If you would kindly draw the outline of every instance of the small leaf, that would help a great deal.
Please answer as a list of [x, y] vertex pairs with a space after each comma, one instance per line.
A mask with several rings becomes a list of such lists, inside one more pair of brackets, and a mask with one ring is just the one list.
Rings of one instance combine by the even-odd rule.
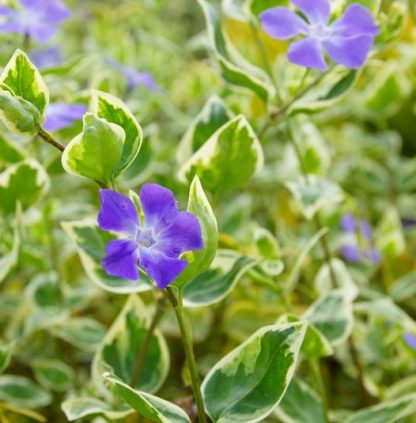
[[17, 264], [19, 260], [19, 254], [21, 242], [20, 235], [20, 206], [17, 207], [16, 214], [16, 225], [14, 229], [13, 242], [11, 250], [6, 254], [3, 255], [0, 259], [0, 285], [10, 273]]
[[343, 194], [341, 188], [335, 183], [331, 181], [316, 177], [315, 175], [308, 175], [307, 180], [305, 177], [301, 177], [295, 182], [288, 182], [286, 185], [291, 192], [298, 208], [307, 219], [312, 219], [315, 214], [321, 209], [338, 203], [343, 200]]
[[67, 391], [71, 387], [74, 376], [74, 373], [72, 369], [62, 361], [53, 359], [44, 359], [40, 360], [36, 360], [33, 365], [34, 372], [37, 379], [41, 385], [48, 389], [51, 389], [57, 391]]
[[125, 140], [120, 162], [116, 170], [116, 176], [120, 175], [135, 159], [141, 147], [143, 136], [142, 128], [126, 105], [121, 101], [112, 95], [97, 91], [93, 97], [93, 110], [99, 118], [103, 118], [108, 122], [115, 124], [123, 128], [125, 135]]
[[102, 415], [110, 421], [116, 421], [125, 418], [134, 412], [132, 409], [120, 410], [113, 410], [107, 403], [95, 398], [82, 397], [84, 398], [70, 398], [62, 403], [62, 410], [69, 421], [77, 421], [85, 417], [97, 415]]
[[90, 113], [86, 113], [83, 119], [83, 132], [72, 140], [67, 146], [62, 156], [62, 164], [65, 170], [71, 174], [88, 178], [98, 181], [107, 186], [111, 185], [117, 174], [117, 170], [122, 157], [126, 135], [123, 129], [118, 125], [110, 123], [103, 119], [98, 118]]
[[14, 350], [14, 343], [9, 343], [11, 344], [0, 344], [0, 374], [7, 368], [11, 360], [12, 355]]
[[261, 421], [271, 413], [283, 396], [293, 376], [299, 351], [305, 334], [306, 326], [300, 323], [268, 326], [259, 330], [241, 345], [231, 352], [213, 367], [206, 377], [202, 385], [202, 391], [207, 413], [215, 423], [255, 422]]
[[208, 269], [214, 258], [217, 250], [218, 240], [218, 233], [217, 222], [213, 211], [199, 180], [197, 176], [191, 182], [187, 210], [195, 215], [199, 220], [201, 227], [204, 244], [203, 249], [187, 253], [185, 258], [189, 261], [188, 265], [175, 281], [175, 285], [179, 287], [190, 281]]
[[[101, 376], [109, 370], [123, 381], [129, 384], [138, 354], [145, 338], [149, 324], [145, 307], [138, 296], [130, 296], [121, 312], [112, 326], [95, 354], [92, 367], [93, 379], [99, 391], [103, 390]], [[134, 387], [147, 392], [154, 392], [161, 386], [167, 375], [169, 368], [169, 354], [166, 343], [160, 331], [155, 330], [143, 364], [139, 378]]]
[[312, 323], [334, 346], [342, 343], [347, 339], [351, 332], [353, 323], [353, 316], [352, 299], [350, 295], [340, 288], [329, 292], [313, 303], [302, 317]]
[[135, 281], [114, 277], [107, 274], [102, 265], [102, 261], [105, 255], [105, 249], [106, 245], [113, 237], [107, 232], [102, 231], [98, 229], [96, 222], [89, 220], [84, 221], [66, 222], [62, 222], [62, 227], [69, 237], [74, 241], [84, 269], [90, 279], [101, 288], [107, 291], [120, 294], [126, 294], [146, 291], [152, 288], [153, 284], [142, 272], [139, 280]]
[[23, 209], [27, 209], [39, 200], [42, 195], [49, 189], [49, 178], [43, 167], [36, 161], [29, 159], [9, 167], [4, 172], [0, 174], [0, 210], [7, 214], [15, 212], [18, 201]]
[[222, 300], [235, 286], [244, 274], [248, 270], [256, 264], [258, 260], [248, 257], [242, 256], [231, 251], [223, 250], [219, 250], [210, 270], [201, 274], [189, 283], [185, 285], [183, 295], [184, 305], [188, 307], [200, 307], [216, 303]]
[[26, 54], [20, 50], [16, 50], [16, 51], [4, 69], [0, 77], [0, 84], [5, 84], [13, 95], [20, 97], [35, 106], [41, 115], [44, 113], [49, 101], [49, 94], [48, 89], [36, 67], [32, 63]]
[[39, 131], [40, 127], [41, 115], [37, 108], [27, 101], [19, 97], [14, 96], [8, 92], [0, 89], [0, 119], [10, 131], [20, 134], [25, 134], [34, 135]]
[[183, 410], [176, 405], [172, 403], [142, 391], [135, 390], [119, 379], [108, 373], [104, 375], [104, 379], [112, 386], [116, 395], [133, 408], [142, 416], [151, 421], [162, 423], [190, 423], [190, 419]]
[[254, 234], [254, 238], [256, 245], [258, 253], [264, 258], [273, 259], [281, 257], [280, 247], [275, 236], [271, 232], [266, 229], [260, 227], [256, 227]]
[[284, 396], [274, 413], [282, 423], [326, 423], [325, 411], [322, 401], [316, 392], [310, 388], [307, 384], [297, 379], [293, 379], [288, 388]]
[[[184, 164], [179, 173], [179, 178], [184, 182], [191, 180], [196, 175], [199, 177], [203, 186], [212, 192], [217, 192], [228, 189], [242, 186], [256, 173], [262, 169], [264, 161], [262, 149], [259, 140], [246, 119], [243, 115], [239, 115], [218, 129], [204, 145]], [[244, 163], [243, 168], [240, 163]]]
[[95, 352], [98, 347], [104, 338], [106, 332], [104, 327], [101, 323], [89, 318], [70, 318], [52, 327], [51, 331], [53, 335], [62, 339], [74, 346], [88, 352]]
[[416, 412], [416, 394], [413, 393], [394, 400], [385, 402], [371, 407], [360, 410], [352, 414], [346, 418], [345, 423], [395, 423], [408, 416], [414, 416]]
[[183, 137], [178, 148], [177, 155], [178, 162], [181, 163], [186, 160], [202, 146], [219, 128], [225, 124], [233, 117], [231, 112], [220, 98], [216, 96], [211, 96], [200, 113], [196, 116]]
[[48, 392], [45, 391], [29, 379], [20, 376], [8, 375], [0, 376], [0, 400], [6, 401], [16, 406], [31, 409], [45, 406], [51, 403], [51, 397]]
[[408, 299], [416, 295], [416, 270], [414, 270], [401, 277], [396, 281], [394, 283], [389, 290], [389, 294], [393, 299], [395, 301], [403, 301]]
[[18, 162], [22, 161], [27, 157], [23, 149], [17, 145], [14, 145], [14, 143], [0, 136], [0, 164], [14, 164]]
[[46, 275], [37, 275], [29, 284], [26, 288], [25, 292], [30, 302], [36, 307], [40, 309], [59, 309], [62, 305], [62, 297], [57, 278], [57, 276], [53, 274]]

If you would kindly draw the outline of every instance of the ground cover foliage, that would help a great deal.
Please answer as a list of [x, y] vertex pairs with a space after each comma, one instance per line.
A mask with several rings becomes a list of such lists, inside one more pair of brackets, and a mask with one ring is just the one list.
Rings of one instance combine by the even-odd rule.
[[361, 423], [416, 422], [416, 141], [416, 3], [412, 0], [175, 0], [2, 0], [0, 8], [0, 422], [206, 422]]

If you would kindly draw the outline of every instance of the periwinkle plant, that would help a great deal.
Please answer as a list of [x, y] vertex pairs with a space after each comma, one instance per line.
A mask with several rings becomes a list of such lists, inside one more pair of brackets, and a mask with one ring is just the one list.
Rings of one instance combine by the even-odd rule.
[[[58, 404], [69, 421], [133, 421], [221, 423], [273, 421], [326, 423], [331, 418], [348, 422], [411, 420], [416, 398], [410, 390], [415, 346], [414, 264], [412, 231], [401, 232], [403, 218], [412, 219], [415, 161], [403, 158], [383, 110], [401, 87], [410, 87], [390, 71], [413, 39], [410, 30], [399, 48], [385, 42], [401, 31], [385, 24], [391, 4], [336, 2], [325, 0], [296, 0], [265, 10], [265, 2], [222, 1], [223, 12], [233, 19], [224, 21], [211, 1], [198, 0], [207, 21], [209, 50], [203, 34], [195, 38], [200, 20], [191, 18], [190, 29], [175, 14], [182, 2], [82, 2], [20, 0], [0, 7], [0, 32], [28, 51], [31, 39], [37, 44], [30, 52], [16, 51], [0, 75], [0, 174], [0, 227], [4, 233], [0, 273], [0, 317], [5, 323], [0, 332], [0, 376], [0, 420], [13, 421], [18, 414], [39, 420], [61, 421]], [[205, 57], [212, 53], [226, 86], [213, 76]], [[207, 101], [197, 117], [188, 115], [206, 96]], [[180, 17], [201, 13], [187, 4]], [[390, 61], [385, 80], [382, 65], [374, 56]], [[283, 44], [267, 37], [290, 42], [286, 59]], [[68, 31], [53, 40], [68, 19]], [[125, 79], [125, 89], [118, 84], [120, 73]], [[154, 68], [155, 75], [137, 70]], [[244, 48], [244, 58], [233, 43]], [[412, 71], [416, 62], [406, 58]]]

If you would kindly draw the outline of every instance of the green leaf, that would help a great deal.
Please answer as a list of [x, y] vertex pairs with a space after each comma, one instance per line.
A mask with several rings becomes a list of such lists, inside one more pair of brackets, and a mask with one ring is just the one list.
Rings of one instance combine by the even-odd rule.
[[312, 175], [308, 175], [307, 179], [302, 176], [295, 182], [289, 182], [285, 184], [291, 192], [293, 196], [298, 209], [302, 212], [305, 217], [310, 220], [321, 208], [340, 203], [343, 199], [343, 194], [341, 188], [334, 182]]
[[116, 170], [116, 176], [120, 175], [134, 160], [139, 152], [142, 143], [143, 135], [142, 129], [136, 119], [126, 105], [121, 101], [115, 97], [109, 94], [98, 91], [93, 95], [93, 110], [99, 118], [102, 118], [109, 122], [117, 125], [124, 129], [125, 137], [121, 159]]
[[[131, 295], [128, 299], [123, 309], [112, 326], [95, 354], [92, 367], [93, 379], [99, 391], [103, 391], [102, 382], [102, 375], [109, 371], [129, 385], [137, 357], [146, 335], [149, 325], [145, 306], [137, 296]], [[166, 343], [160, 331], [156, 330], [153, 335], [142, 368], [138, 381], [134, 387], [147, 392], [155, 392], [163, 384], [169, 369], [169, 354]]]
[[187, 210], [198, 217], [201, 228], [204, 245], [204, 249], [186, 253], [184, 258], [190, 261], [188, 265], [175, 281], [175, 285], [180, 287], [192, 280], [209, 268], [216, 254], [218, 242], [218, 233], [217, 222], [214, 213], [202, 187], [198, 177], [196, 176], [191, 183]]
[[395, 257], [405, 251], [406, 247], [399, 213], [397, 209], [393, 207], [386, 207], [380, 223], [375, 234], [375, 241], [376, 245], [383, 255], [390, 257]]
[[282, 423], [326, 423], [325, 411], [322, 401], [316, 392], [310, 388], [307, 384], [297, 379], [293, 379], [288, 388], [284, 396], [274, 413]]
[[0, 374], [7, 368], [11, 360], [12, 355], [14, 350], [14, 343], [9, 343], [11, 344], [0, 344]]
[[0, 174], [0, 210], [7, 214], [15, 212], [18, 201], [23, 209], [27, 209], [39, 200], [42, 195], [49, 189], [49, 178], [43, 167], [36, 161], [29, 159], [9, 167], [4, 172]]
[[0, 119], [11, 132], [33, 135], [39, 131], [40, 127], [41, 115], [37, 108], [27, 101], [19, 97], [15, 97], [10, 93], [0, 89]]
[[95, 398], [82, 397], [84, 398], [70, 398], [62, 403], [62, 410], [69, 421], [77, 421], [85, 417], [97, 415], [102, 415], [110, 421], [114, 421], [122, 419], [133, 413], [133, 410], [129, 409], [123, 410], [113, 410], [111, 406], [107, 403]]
[[11, 375], [0, 376], [0, 399], [18, 407], [29, 408], [27, 409], [42, 407], [51, 403], [51, 397], [48, 392], [45, 391], [40, 387], [31, 381], [31, 380], [24, 377]]
[[275, 259], [281, 257], [281, 252], [280, 247], [276, 238], [271, 232], [266, 229], [259, 227], [257, 227], [254, 232], [254, 238], [256, 245], [258, 253], [264, 258], [269, 259]]
[[16, 51], [4, 69], [0, 77], [0, 84], [5, 84], [13, 95], [20, 97], [35, 106], [41, 115], [44, 113], [49, 101], [49, 94], [48, 89], [36, 67], [32, 63], [26, 54], [20, 50], [16, 50]]
[[135, 390], [118, 378], [106, 373], [103, 378], [112, 386], [116, 395], [133, 408], [142, 416], [151, 421], [162, 423], [190, 423], [190, 419], [182, 409], [176, 405], [172, 403], [142, 391]]
[[72, 140], [65, 149], [62, 156], [62, 164], [65, 170], [71, 174], [88, 178], [98, 181], [107, 186], [111, 185], [117, 175], [118, 166], [121, 162], [126, 135], [123, 129], [118, 125], [103, 120], [90, 113], [86, 113], [83, 119], [83, 132]]
[[253, 91], [261, 99], [266, 103], [273, 94], [274, 91], [267, 75], [264, 71], [246, 62], [244, 58], [237, 52], [222, 30], [220, 20], [216, 10], [210, 3], [205, 0], [197, 0], [203, 10], [208, 30], [209, 40], [214, 50], [221, 69], [223, 78], [230, 84]]
[[72, 369], [62, 361], [54, 359], [44, 359], [40, 360], [36, 360], [33, 365], [34, 374], [39, 383], [46, 388], [63, 392], [68, 390], [72, 385], [74, 377], [74, 373]]
[[408, 273], [401, 277], [396, 281], [394, 283], [389, 290], [389, 295], [396, 301], [403, 301], [408, 299], [416, 295], [416, 270], [415, 270]]
[[14, 269], [17, 264], [19, 260], [19, 254], [21, 242], [20, 235], [20, 204], [16, 211], [16, 225], [14, 229], [13, 242], [11, 250], [0, 258], [0, 285], [10, 273]]
[[89, 278], [96, 284], [103, 289], [110, 292], [121, 294], [133, 293], [146, 291], [152, 288], [153, 284], [142, 272], [138, 281], [133, 281], [119, 278], [108, 275], [101, 263], [105, 255], [105, 248], [107, 243], [114, 238], [107, 232], [99, 230], [95, 221], [89, 220], [83, 221], [67, 222], [62, 222], [62, 227], [70, 238], [74, 241], [84, 269]]
[[305, 337], [301, 348], [301, 352], [310, 358], [316, 358], [325, 357], [329, 356], [333, 354], [333, 349], [331, 345], [327, 339], [313, 324], [306, 320], [296, 315], [292, 314], [285, 314], [280, 317], [276, 323], [289, 323], [302, 322], [306, 323], [307, 327]]
[[[179, 172], [179, 177], [183, 182], [190, 181], [196, 174], [200, 178], [201, 182], [204, 187], [212, 192], [218, 192], [222, 190], [239, 187], [243, 185], [257, 172], [263, 167], [264, 159], [262, 149], [259, 140], [246, 119], [243, 115], [240, 115], [224, 125], [214, 133], [211, 137], [184, 165]], [[240, 163], [244, 163], [243, 168]]]
[[40, 309], [59, 309], [62, 305], [62, 296], [57, 278], [57, 276], [53, 274], [46, 275], [37, 275], [29, 284], [26, 288], [25, 292], [30, 302], [36, 307]]
[[101, 323], [89, 318], [83, 318], [71, 318], [59, 323], [51, 328], [51, 334], [64, 340], [77, 348], [81, 349], [88, 352], [95, 352], [103, 340], [106, 332], [104, 327]]
[[182, 139], [178, 148], [177, 155], [178, 162], [181, 163], [186, 160], [202, 146], [219, 128], [225, 124], [233, 117], [231, 112], [220, 98], [214, 95], [215, 96], [210, 97], [200, 113], [194, 119]]
[[289, 0], [251, 0], [250, 3], [250, 9], [253, 15], [257, 16], [262, 12], [270, 8], [280, 6], [288, 6], [289, 4]]
[[270, 414], [283, 396], [293, 376], [299, 351], [305, 334], [306, 325], [299, 323], [292, 324], [267, 326], [259, 330], [241, 345], [231, 352], [213, 367], [206, 377], [202, 385], [202, 391], [207, 413], [214, 422], [226, 423], [245, 422], [256, 422], [260, 421]]
[[351, 332], [353, 323], [353, 316], [352, 299], [350, 295], [342, 289], [338, 289], [327, 293], [312, 304], [310, 308], [305, 313], [302, 317], [314, 325], [334, 346], [343, 343], [348, 337]]
[[345, 423], [395, 423], [408, 416], [416, 415], [416, 394], [412, 393], [396, 400], [384, 402], [368, 408], [363, 409], [350, 415], [345, 421]]
[[26, 155], [22, 148], [15, 145], [11, 141], [7, 140], [0, 135], [0, 164], [13, 164], [22, 161], [26, 158]]
[[224, 250], [219, 250], [215, 259], [209, 270], [201, 274], [189, 283], [185, 285], [183, 292], [184, 305], [187, 307], [199, 307], [217, 303], [227, 296], [246, 272], [257, 263], [257, 260], [249, 257], [243, 256], [232, 251]]

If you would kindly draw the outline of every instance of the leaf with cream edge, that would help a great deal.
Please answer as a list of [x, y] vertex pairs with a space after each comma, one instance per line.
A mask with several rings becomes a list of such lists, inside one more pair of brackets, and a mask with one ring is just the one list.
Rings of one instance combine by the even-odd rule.
[[62, 361], [55, 359], [38, 359], [33, 362], [33, 368], [35, 376], [39, 383], [47, 389], [49, 389], [60, 392], [68, 391], [71, 388], [74, 377], [74, 373], [72, 369]]
[[138, 122], [129, 109], [122, 101], [111, 95], [100, 91], [96, 91], [93, 93], [92, 102], [93, 112], [100, 118], [104, 119], [108, 122], [115, 124], [124, 129], [125, 137], [121, 159], [116, 170], [116, 176], [119, 176], [133, 161], [139, 152], [142, 143], [143, 137], [142, 129]]
[[19, 202], [23, 210], [28, 208], [37, 202], [49, 188], [49, 178], [44, 168], [36, 160], [28, 159], [9, 167], [0, 174], [0, 212], [2, 211], [7, 214], [16, 212], [16, 204]]
[[337, 289], [329, 292], [316, 300], [304, 314], [302, 317], [312, 323], [330, 342], [334, 346], [340, 345], [346, 340], [352, 331], [353, 321], [353, 311], [352, 298], [349, 292], [343, 289]]
[[[261, 145], [254, 131], [246, 119], [243, 115], [239, 115], [218, 129], [211, 137], [183, 166], [179, 172], [179, 177], [182, 182], [190, 181], [196, 174], [200, 179], [202, 184], [207, 190], [216, 193], [227, 189], [236, 188], [242, 186], [255, 174], [264, 167], [264, 158]], [[243, 168], [240, 163], [244, 163]]]
[[16, 51], [4, 69], [0, 77], [0, 84], [6, 85], [11, 93], [16, 96], [20, 97], [35, 106], [42, 116], [49, 102], [49, 91], [40, 73], [24, 52], [20, 50], [16, 50]]
[[304, 339], [306, 327], [303, 323], [294, 323], [290, 324], [281, 324], [265, 327], [257, 331], [241, 345], [227, 355], [210, 370], [202, 385], [202, 392], [207, 413], [215, 423], [255, 422], [261, 421], [269, 415], [282, 398], [293, 376], [300, 348]]
[[136, 410], [140, 415], [151, 421], [159, 423], [191, 423], [191, 421], [185, 412], [181, 408], [174, 404], [165, 400], [142, 391], [135, 390], [118, 378], [108, 373], [103, 376], [105, 381], [111, 385], [116, 395], [126, 403]]
[[207, 270], [215, 257], [218, 244], [218, 231], [216, 218], [198, 177], [196, 176], [191, 183], [187, 210], [193, 214], [198, 218], [201, 228], [204, 245], [203, 249], [198, 250], [185, 253], [183, 257], [190, 263], [174, 282], [175, 286], [180, 287], [192, 280], [200, 274]]
[[111, 186], [117, 175], [117, 170], [122, 157], [126, 135], [123, 129], [118, 125], [108, 122], [104, 119], [99, 118], [91, 113], [86, 113], [83, 119], [83, 132], [74, 138], [66, 147], [62, 155], [62, 164], [67, 173], [79, 176], [89, 178], [107, 186]]
[[118, 410], [113, 410], [111, 406], [108, 403], [98, 399], [89, 397], [83, 397], [81, 398], [71, 398], [64, 401], [60, 407], [69, 421], [77, 421], [89, 416], [102, 416], [111, 421], [117, 421], [127, 417], [135, 412], [130, 408]]
[[[92, 369], [93, 381], [99, 392], [106, 396], [107, 392], [103, 386], [102, 375], [106, 372], [111, 372], [129, 385], [136, 359], [145, 338], [149, 325], [149, 321], [146, 308], [138, 296], [132, 295], [127, 300], [125, 305], [96, 352], [93, 360]], [[140, 374], [139, 379], [133, 388], [152, 393], [158, 390], [166, 378], [169, 368], [169, 352], [165, 341], [160, 331], [156, 330], [153, 335]]]

